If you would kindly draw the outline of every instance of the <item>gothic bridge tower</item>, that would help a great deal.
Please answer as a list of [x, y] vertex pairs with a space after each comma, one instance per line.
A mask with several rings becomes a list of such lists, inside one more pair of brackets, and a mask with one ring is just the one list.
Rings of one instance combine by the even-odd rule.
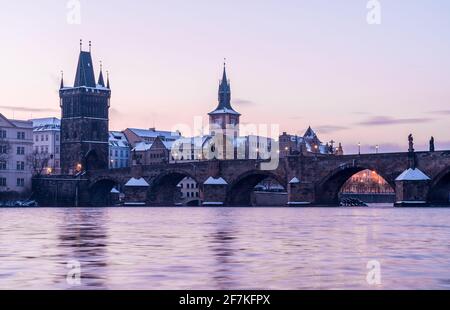
[[[210, 135], [220, 139], [216, 139], [216, 142], [220, 141], [223, 145], [219, 147], [218, 151], [219, 159], [234, 159], [235, 154], [235, 150], [234, 148], [236, 139], [239, 137], [239, 123], [241, 114], [234, 110], [231, 105], [231, 89], [230, 82], [227, 78], [226, 69], [226, 65], [224, 62], [223, 76], [219, 86], [218, 95], [218, 105], [216, 109], [208, 114], [209, 118]], [[229, 141], [228, 146], [231, 146], [231, 149], [227, 149], [227, 140]]]
[[108, 158], [109, 146], [108, 142], [109, 132], [109, 110], [111, 93], [109, 79], [109, 75], [105, 86], [101, 64], [98, 82], [96, 82], [91, 53], [91, 44], [89, 41], [89, 51], [83, 51], [81, 41], [80, 43], [80, 52], [74, 85], [73, 87], [65, 87], [63, 77], [61, 80], [61, 85], [59, 93], [60, 97], [60, 105], [62, 114], [61, 121], [61, 169], [63, 174], [73, 174], [82, 171], [104, 169], [108, 169]]

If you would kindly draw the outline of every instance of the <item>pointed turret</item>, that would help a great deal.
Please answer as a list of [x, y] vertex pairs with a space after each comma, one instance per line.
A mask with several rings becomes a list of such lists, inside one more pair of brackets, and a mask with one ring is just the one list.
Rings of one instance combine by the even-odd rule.
[[105, 86], [109, 89], [112, 89], [110, 87], [109, 72], [108, 70], [107, 72], [107, 86]]
[[[80, 52], [78, 64], [76, 74], [75, 80], [74, 87], [82, 87], [82, 86], [95, 88], [96, 86], [94, 71], [93, 67], [92, 60], [91, 52], [86, 52], [82, 50], [82, 47], [80, 43]], [[90, 49], [91, 51], [91, 44]]]
[[100, 61], [100, 72], [98, 81], [98, 85], [103, 86], [101, 87], [105, 87], [105, 84], [102, 71], [102, 64]]
[[313, 129], [309, 126], [303, 137], [306, 139], [318, 139], [317, 135]]
[[232, 109], [231, 106], [231, 88], [229, 82], [227, 78], [226, 69], [226, 65], [224, 64], [223, 74], [221, 82], [219, 86], [218, 97], [219, 103], [219, 107], [221, 108], [225, 108]]
[[61, 72], [61, 76], [60, 89], [63, 89], [64, 87], [64, 74], [62, 70]]
[[226, 68], [226, 63], [224, 63], [224, 66], [222, 79], [219, 86], [218, 95], [218, 99], [219, 103], [218, 106], [215, 111], [211, 112], [210, 114], [228, 113], [233, 114], [240, 114], [234, 110], [231, 105], [231, 88], [229, 80], [227, 79]]

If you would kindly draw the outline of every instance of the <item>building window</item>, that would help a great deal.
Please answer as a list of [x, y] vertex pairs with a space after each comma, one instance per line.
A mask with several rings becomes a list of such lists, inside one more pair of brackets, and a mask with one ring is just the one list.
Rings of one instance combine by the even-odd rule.
[[61, 147], [57, 146], [55, 148], [55, 153], [58, 154], [60, 153], [60, 148]]
[[41, 141], [44, 141], [44, 135], [41, 135]]
[[6, 130], [0, 130], [0, 138], [2, 139], [6, 139], [7, 134]]
[[39, 136], [37, 134], [35, 137], [35, 141], [38, 142], [39, 140]]
[[60, 138], [61, 137], [57, 134], [55, 137], [55, 140], [59, 142]]
[[6, 178], [2, 177], [0, 177], [0, 187], [6, 187], [7, 185], [7, 183]]
[[47, 141], [49, 140], [49, 136], [47, 134], [45, 137], [46, 142]]
[[25, 140], [25, 132], [17, 132], [17, 139], [20, 140]]
[[25, 153], [25, 147], [17, 147], [17, 155], [24, 155]]
[[23, 178], [18, 178], [17, 181], [17, 186], [20, 187], [24, 187], [25, 185], [25, 179]]
[[0, 154], [7, 154], [8, 152], [8, 145], [0, 145]]
[[16, 167], [18, 171], [24, 171], [25, 169], [25, 162], [21, 161], [17, 161], [17, 165]]
[[0, 161], [0, 170], [6, 170], [7, 169], [7, 165], [6, 161]]

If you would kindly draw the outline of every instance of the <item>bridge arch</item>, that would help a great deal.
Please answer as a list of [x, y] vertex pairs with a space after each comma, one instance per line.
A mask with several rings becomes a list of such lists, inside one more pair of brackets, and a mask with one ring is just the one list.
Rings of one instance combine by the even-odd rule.
[[148, 194], [148, 200], [151, 205], [171, 206], [181, 201], [181, 191], [178, 187], [179, 183], [184, 179], [188, 177], [192, 179], [198, 184], [199, 184], [198, 178], [190, 172], [183, 169], [170, 169], [172, 170], [167, 170], [157, 176], [151, 180], [150, 184], [150, 188]]
[[376, 166], [371, 165], [347, 163], [340, 166], [330, 172], [320, 181], [316, 185], [316, 203], [321, 204], [331, 204], [335, 205], [339, 204], [339, 193], [344, 185], [351, 177], [360, 172], [367, 170], [374, 171], [386, 181], [395, 192], [395, 179], [388, 177], [390, 174]]
[[428, 197], [428, 202], [435, 204], [450, 204], [450, 165], [440, 172], [433, 180], [430, 185]]
[[238, 176], [230, 185], [227, 193], [226, 202], [227, 205], [236, 206], [248, 206], [252, 205], [252, 194], [256, 186], [260, 183], [266, 179], [273, 179], [278, 183], [287, 191], [287, 181], [275, 173], [271, 171], [257, 170], [252, 170], [244, 173]]
[[108, 177], [99, 177], [101, 178], [94, 179], [89, 187], [90, 203], [94, 206], [109, 206], [114, 203], [111, 199], [111, 190], [120, 186], [120, 182], [114, 178]]

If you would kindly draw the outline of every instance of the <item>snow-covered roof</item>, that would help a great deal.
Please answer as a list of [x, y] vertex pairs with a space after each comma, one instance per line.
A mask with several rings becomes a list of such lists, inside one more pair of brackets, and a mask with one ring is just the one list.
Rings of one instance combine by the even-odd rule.
[[111, 191], [112, 194], [120, 194], [120, 192], [115, 188], [114, 187]]
[[57, 130], [60, 130], [61, 123], [60, 119], [53, 117], [52, 118], [48, 118], [32, 119], [34, 131]]
[[138, 152], [143, 151], [141, 152], [150, 150], [153, 144], [152, 143], [140, 142], [138, 143], [137, 143], [135, 147], [132, 151], [136, 151]]
[[162, 141], [163, 144], [167, 150], [171, 150], [172, 147], [175, 141]]
[[110, 146], [123, 147], [129, 147], [129, 144], [127, 139], [124, 133], [116, 131], [110, 131], [109, 134], [109, 140]]
[[190, 145], [194, 147], [194, 149], [201, 148], [204, 146], [205, 142], [212, 138], [211, 137], [210, 135], [203, 135], [205, 136], [187, 137], [182, 137], [174, 141], [169, 142], [170, 147], [172, 147], [174, 143], [174, 142], [178, 145], [176, 146], [186, 145]]
[[17, 127], [27, 129], [31, 129], [32, 127], [33, 126], [31, 121], [19, 120], [9, 120], [11, 123]]
[[291, 184], [296, 184], [300, 183], [300, 180], [296, 177], [295, 177], [288, 183]]
[[420, 170], [416, 168], [417, 169], [413, 169], [411, 168], [404, 171], [404, 172], [397, 177], [396, 181], [426, 181], [430, 180], [430, 178]]
[[203, 183], [206, 185], [228, 185], [228, 183], [222, 178], [221, 177], [217, 178], [210, 177]]
[[135, 178], [131, 178], [125, 185], [125, 186], [132, 187], [148, 187], [149, 185], [145, 180], [144, 178], [137, 179]]
[[181, 136], [180, 132], [160, 131], [152, 129], [142, 129], [130, 128], [129, 130], [131, 131], [138, 136], [144, 138], [153, 138], [162, 137], [164, 141], [164, 139], [174, 140], [180, 138]]
[[209, 115], [222, 114], [230, 114], [239, 115], [241, 114], [237, 112], [232, 109], [227, 108], [223, 108], [221, 109], [217, 109], [212, 112], [209, 113]]

